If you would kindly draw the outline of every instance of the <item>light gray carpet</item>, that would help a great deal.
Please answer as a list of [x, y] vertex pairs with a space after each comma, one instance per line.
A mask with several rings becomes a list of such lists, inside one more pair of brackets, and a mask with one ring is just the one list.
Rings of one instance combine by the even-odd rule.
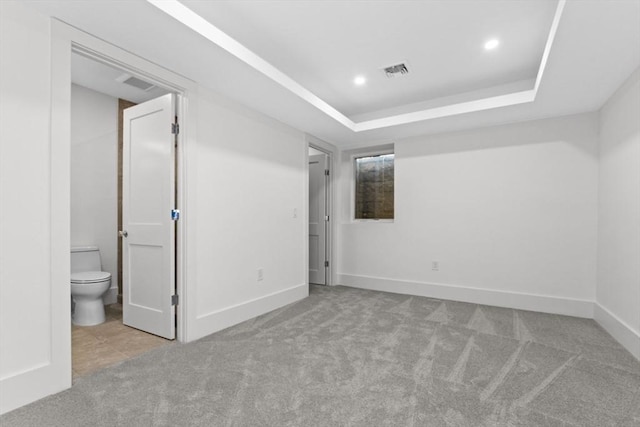
[[73, 388], [0, 417], [0, 426], [434, 426], [640, 426], [640, 364], [592, 320], [339, 287], [313, 287], [309, 298], [187, 345], [166, 346], [79, 380]]

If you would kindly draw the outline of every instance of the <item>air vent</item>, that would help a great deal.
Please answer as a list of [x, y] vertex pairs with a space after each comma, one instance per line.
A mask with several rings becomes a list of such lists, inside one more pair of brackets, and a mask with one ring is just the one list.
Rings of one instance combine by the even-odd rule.
[[137, 88], [146, 91], [154, 87], [154, 85], [139, 79], [135, 77], [130, 77], [130, 78], [124, 81], [123, 83]]
[[148, 91], [155, 87], [154, 85], [138, 78], [132, 76], [128, 74], [123, 74], [116, 79], [118, 82], [140, 89], [144, 91]]
[[405, 63], [402, 63], [398, 64], [385, 67], [382, 69], [385, 74], [388, 78], [393, 78], [398, 76], [407, 75], [409, 72], [407, 65]]

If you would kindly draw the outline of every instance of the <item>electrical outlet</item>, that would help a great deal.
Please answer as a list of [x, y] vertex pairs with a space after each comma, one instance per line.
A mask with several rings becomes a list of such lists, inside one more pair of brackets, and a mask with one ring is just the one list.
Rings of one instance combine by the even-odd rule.
[[439, 262], [437, 261], [432, 261], [432, 271], [439, 271]]
[[263, 269], [261, 268], [260, 267], [257, 271], [257, 279], [258, 281], [262, 281], [264, 277], [263, 273]]

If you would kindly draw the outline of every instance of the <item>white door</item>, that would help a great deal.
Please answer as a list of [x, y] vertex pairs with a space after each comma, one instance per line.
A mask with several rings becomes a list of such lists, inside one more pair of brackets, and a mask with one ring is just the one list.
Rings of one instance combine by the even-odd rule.
[[325, 154], [309, 155], [309, 283], [318, 284], [326, 284], [326, 270], [325, 261], [327, 261], [326, 252], [327, 210], [327, 187], [326, 182], [328, 177], [325, 171], [328, 171], [328, 156]]
[[172, 211], [175, 207], [175, 136], [171, 128], [175, 118], [175, 95], [169, 94], [124, 110], [123, 161], [123, 240], [123, 324], [169, 339], [175, 339], [175, 306], [171, 303], [175, 291], [175, 223], [172, 218]]

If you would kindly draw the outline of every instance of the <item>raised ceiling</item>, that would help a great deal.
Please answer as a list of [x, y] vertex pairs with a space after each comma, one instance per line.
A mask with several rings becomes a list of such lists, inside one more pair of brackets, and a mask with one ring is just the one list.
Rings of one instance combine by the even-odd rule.
[[[179, 2], [234, 39], [292, 83], [289, 88], [145, 1], [118, 2], [99, 0], [89, 2], [28, 0], [27, 4], [85, 31], [183, 75], [205, 86], [299, 129], [344, 147], [376, 144], [419, 134], [461, 130], [482, 126], [597, 110], [640, 63], [640, 3], [636, 0], [592, 0], [568, 1], [559, 15], [558, 0], [408, 1], [187, 1]], [[348, 123], [358, 123], [435, 108], [440, 113], [412, 121], [387, 122], [384, 126], [355, 128]], [[388, 80], [379, 68], [406, 60], [410, 74]], [[515, 93], [529, 94], [518, 102], [486, 105], [481, 101]], [[496, 37], [502, 42], [495, 51], [483, 50], [485, 40]], [[298, 86], [323, 102], [311, 102], [290, 89]], [[356, 74], [368, 77], [366, 85], [358, 87], [352, 84]], [[462, 103], [483, 108], [453, 109], [446, 107]], [[532, 95], [534, 80], [542, 75]], [[331, 109], [347, 120], [337, 120]], [[542, 56], [548, 47], [548, 61]], [[539, 72], [546, 62], [544, 76]]]
[[[524, 82], [533, 88], [558, 1], [522, 0], [484, 1], [470, 0], [454, 2], [448, 1], [399, 2], [395, 1], [221, 1], [209, 2], [186, 0], [182, 3], [351, 119], [356, 120], [361, 116], [444, 97]], [[410, 72], [403, 77], [387, 78], [381, 68], [403, 62], [407, 63]], [[486, 41], [494, 38], [503, 41], [497, 49], [487, 52], [483, 46]], [[366, 77], [366, 85], [357, 86], [352, 82], [357, 74]]]

